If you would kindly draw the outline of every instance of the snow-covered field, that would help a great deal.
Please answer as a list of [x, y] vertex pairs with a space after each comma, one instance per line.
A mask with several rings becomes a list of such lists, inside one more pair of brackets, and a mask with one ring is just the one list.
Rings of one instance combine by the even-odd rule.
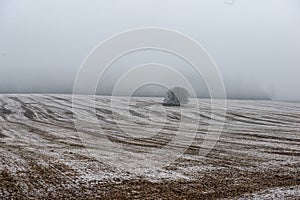
[[[204, 159], [199, 154], [209, 125], [214, 128], [220, 124], [219, 119], [222, 112], [211, 113], [210, 101], [206, 99], [200, 100], [200, 110], [196, 105], [195, 100], [181, 107], [161, 107], [161, 98], [131, 98], [128, 111], [126, 98], [117, 98], [112, 108], [109, 97], [100, 96], [96, 98], [95, 109], [100, 126], [98, 130], [109, 142], [121, 148], [113, 152], [95, 145], [97, 137], [88, 130], [82, 131], [75, 128], [71, 95], [0, 95], [0, 199], [28, 199], [63, 198], [68, 199], [117, 198], [122, 199], [126, 198], [171, 199], [177, 198], [200, 199], [300, 199], [300, 104], [283, 102], [231, 100], [227, 101], [227, 112], [223, 131], [214, 147]], [[150, 150], [162, 148], [170, 142], [178, 132], [180, 120], [186, 118], [183, 129], [187, 133], [198, 122], [192, 144], [188, 146], [180, 145], [173, 149], [185, 150], [167, 166], [160, 168], [143, 167], [138, 161]], [[87, 96], [78, 96], [80, 104], [73, 105], [83, 115], [91, 111], [86, 102]], [[126, 163], [126, 159], [120, 155], [120, 160], [109, 161], [111, 156], [115, 156], [116, 152], [120, 154], [125, 151], [130, 163]], [[156, 134], [149, 137], [135, 137], [125, 132], [131, 131], [146, 136], [154, 129]], [[90, 153], [89, 149], [98, 149], [98, 157]], [[199, 116], [200, 121], [195, 120]]]

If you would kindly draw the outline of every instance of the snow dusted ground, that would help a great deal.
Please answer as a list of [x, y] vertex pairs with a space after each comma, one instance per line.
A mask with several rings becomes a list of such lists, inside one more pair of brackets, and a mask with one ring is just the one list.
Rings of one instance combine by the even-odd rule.
[[299, 199], [300, 195], [300, 187], [298, 186], [295, 187], [291, 186], [293, 187], [281, 188], [276, 188], [260, 191], [256, 193], [245, 195], [242, 197], [237, 199], [243, 200], [250, 199], [256, 199], [273, 200], [292, 199]]
[[[216, 127], [220, 124], [219, 119], [221, 112], [216, 111], [211, 115], [210, 100], [200, 100], [200, 110], [196, 105], [195, 100], [184, 106], [163, 108], [160, 104], [161, 98], [132, 98], [128, 110], [126, 98], [117, 98], [112, 110], [110, 97], [100, 96], [96, 98], [95, 109], [100, 126], [98, 131], [114, 144], [119, 145], [120, 149], [107, 151], [103, 145], [95, 145], [97, 137], [89, 130], [83, 131], [76, 129], [73, 120], [72, 99], [71, 95], [0, 95], [0, 199], [25, 199], [64, 198], [68, 199], [105, 198], [145, 198], [154, 199], [158, 198], [217, 199], [299, 199], [300, 171], [300, 104], [264, 101], [248, 101], [228, 100], [227, 105], [227, 113], [223, 131], [215, 146], [205, 158], [198, 155], [209, 126]], [[188, 134], [197, 122], [196, 117], [201, 117], [192, 144], [188, 146], [180, 145], [173, 148], [176, 156], [176, 149], [184, 149], [183, 154], [166, 166], [159, 168], [144, 167], [138, 163], [149, 150], [162, 148], [170, 142], [178, 132], [181, 119], [188, 119], [183, 125], [184, 133]], [[91, 111], [87, 102], [88, 96], [78, 96], [81, 103], [74, 105], [83, 116]], [[130, 156], [132, 165], [128, 165], [122, 156], [112, 163], [108, 162], [110, 156], [124, 151]], [[151, 134], [152, 129], [158, 132], [153, 136], [140, 138], [125, 134], [127, 130], [144, 135]], [[99, 157], [94, 156], [85, 148], [98, 150]]]

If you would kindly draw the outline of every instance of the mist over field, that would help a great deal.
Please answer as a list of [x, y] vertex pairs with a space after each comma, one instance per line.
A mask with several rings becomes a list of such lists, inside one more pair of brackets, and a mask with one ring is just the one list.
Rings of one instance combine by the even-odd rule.
[[300, 199], [300, 0], [163, 0], [111, 0], [107, 1], [91, 0], [0, 0], [0, 199], [184, 199]]
[[[228, 98], [241, 99], [263, 99], [300, 101], [299, 85], [300, 63], [300, 3], [296, 0], [289, 0], [285, 1], [273, 0], [261, 1], [257, 0], [249, 1], [188, 1], [144, 1], [132, 0], [128, 1], [114, 0], [105, 3], [98, 1], [85, 2], [81, 1], [43, 1], [39, 2], [31, 0], [19, 1], [15, 0], [9, 1], [1, 0], [0, 8], [0, 93], [72, 93], [73, 83], [80, 65], [88, 54], [96, 45], [115, 34], [130, 29], [140, 27], [158, 27], [172, 29], [183, 33], [191, 37], [204, 46], [219, 68], [224, 81]], [[125, 69], [129, 69], [137, 64], [156, 61], [165, 63], [179, 70], [188, 78], [199, 97], [210, 97], [203, 81], [193, 73], [191, 66], [175, 56], [164, 53], [144, 51], [131, 54], [112, 64], [112, 69], [105, 80], [98, 87], [98, 94], [111, 94], [111, 89], [115, 82]], [[147, 96], [161, 96], [165, 90], [150, 86], [140, 90], [136, 95]]]

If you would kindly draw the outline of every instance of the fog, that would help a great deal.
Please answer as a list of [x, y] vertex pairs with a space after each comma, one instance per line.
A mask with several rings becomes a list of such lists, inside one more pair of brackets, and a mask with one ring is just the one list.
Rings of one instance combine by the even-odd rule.
[[[212, 0], [201, 1], [197, 0], [186, 1], [168, 0], [163, 1], [153, 0], [112, 0], [108, 1], [50, 0], [41, 1], [27, 0], [0, 0], [0, 93], [71, 93], [76, 74], [81, 64], [88, 54], [96, 45], [115, 34], [134, 28], [143, 27], [157, 27], [173, 29], [192, 37], [205, 48], [220, 70], [225, 85], [227, 97], [237, 99], [268, 99], [277, 100], [300, 101], [300, 2], [296, 0], [267, 0], [263, 1], [255, 0], [248, 1], [236, 0], [232, 1]], [[109, 95], [114, 85], [120, 76], [132, 67], [149, 62], [163, 63], [173, 67], [189, 79], [198, 97], [209, 97], [208, 91], [202, 78], [193, 72], [192, 67], [176, 56], [165, 53], [153, 51], [143, 51], [130, 54], [114, 63], [99, 84], [97, 93]], [[148, 86], [137, 91], [135, 95], [146, 96], [159, 96], [164, 94], [165, 89], [157, 86]]]

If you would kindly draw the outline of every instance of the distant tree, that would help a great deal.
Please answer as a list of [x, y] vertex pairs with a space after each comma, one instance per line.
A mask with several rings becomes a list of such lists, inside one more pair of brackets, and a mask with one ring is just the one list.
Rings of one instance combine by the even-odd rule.
[[188, 97], [190, 96], [188, 92], [185, 88], [179, 87], [175, 87], [173, 88], [168, 90], [166, 94], [166, 96], [163, 102], [163, 105], [166, 106], [180, 106], [181, 104], [185, 104], [189, 102], [189, 101]]

